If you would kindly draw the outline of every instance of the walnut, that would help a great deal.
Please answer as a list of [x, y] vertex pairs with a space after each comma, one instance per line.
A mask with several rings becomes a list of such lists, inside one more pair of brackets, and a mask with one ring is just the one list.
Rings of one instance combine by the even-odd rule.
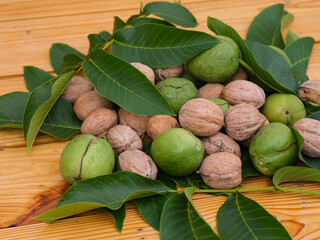
[[300, 85], [298, 94], [300, 98], [305, 99], [315, 104], [320, 105], [320, 79], [316, 80], [310, 80], [305, 82], [301, 85]]
[[98, 108], [90, 113], [83, 122], [81, 128], [81, 133], [84, 134], [91, 134], [97, 137], [101, 137], [106, 135], [111, 127], [115, 126], [117, 123], [117, 115], [115, 111], [107, 108]]
[[209, 100], [201, 98], [198, 98], [187, 101], [182, 107], [179, 113], [179, 121], [181, 126], [186, 129], [198, 136], [211, 136], [218, 132], [224, 124], [223, 119], [224, 115], [222, 110], [216, 104]]
[[227, 84], [233, 81], [238, 80], [248, 80], [247, 74], [246, 73], [242, 68], [238, 68], [237, 72], [226, 82], [225, 83]]
[[226, 85], [222, 91], [220, 96], [229, 103], [233, 105], [235, 105], [241, 103], [247, 103], [259, 108], [265, 103], [265, 95], [264, 90], [257, 85], [249, 81], [243, 80], [235, 80]]
[[132, 62], [131, 65], [135, 67], [146, 76], [153, 85], [155, 84], [155, 74], [151, 68], [146, 65], [143, 64], [138, 62]]
[[157, 173], [158, 172], [156, 164], [153, 161], [150, 156], [139, 150], [126, 150], [119, 155], [119, 162], [120, 170], [123, 171], [128, 171], [136, 173], [148, 178], [155, 179], [156, 179]]
[[204, 138], [201, 139], [202, 142], [204, 147], [206, 156], [219, 152], [229, 152], [234, 154], [241, 158], [241, 151], [239, 145], [231, 138], [227, 135], [219, 132], [212, 136]]
[[200, 174], [205, 183], [212, 188], [219, 189], [228, 189], [233, 188], [237, 186], [241, 183], [242, 178], [241, 173], [242, 171], [241, 167], [242, 163], [240, 159], [237, 155], [227, 152], [221, 152], [215, 153], [210, 155], [204, 159], [200, 168], [199, 171]]
[[111, 109], [113, 108], [113, 103], [109, 100], [100, 95], [99, 93], [93, 90], [89, 91], [82, 94], [75, 100], [74, 105], [74, 111], [79, 119], [83, 120], [95, 109], [103, 107]]
[[114, 151], [118, 154], [127, 150], [139, 149], [141, 150], [143, 146], [142, 142], [140, 138], [136, 132], [130, 127], [125, 125], [116, 125], [109, 130], [107, 135], [107, 139]]
[[222, 91], [224, 87], [222, 84], [214, 83], [207, 83], [199, 89], [198, 90], [198, 98], [219, 98]]
[[[245, 140], [241, 141], [240, 142], [241, 145], [245, 147], [249, 147], [256, 134], [253, 134], [252, 136]], [[261, 127], [268, 125], [270, 122], [266, 119], [265, 123]]]
[[147, 134], [153, 139], [155, 139], [157, 135], [166, 130], [173, 128], [179, 128], [179, 125], [176, 119], [173, 117], [166, 115], [156, 115], [158, 116], [149, 117], [147, 123]]
[[168, 78], [173, 78], [181, 76], [183, 72], [184, 67], [183, 63], [182, 65], [176, 66], [175, 67], [163, 68], [155, 69], [155, 73], [156, 81], [157, 83]]
[[266, 117], [262, 114], [253, 106], [246, 103], [242, 103], [228, 108], [225, 114], [225, 128], [228, 135], [232, 138], [236, 140], [241, 141], [245, 140], [249, 138], [254, 134], [264, 125], [266, 121]]
[[148, 116], [142, 115], [137, 115], [129, 112], [122, 108], [120, 108], [119, 113], [119, 120], [120, 124], [127, 125], [129, 126], [138, 133], [139, 136], [141, 136], [145, 133], [147, 124]]
[[77, 97], [81, 95], [81, 94], [94, 89], [94, 87], [92, 84], [86, 77], [82, 76], [74, 76], [70, 81], [67, 86], [62, 93], [61, 96], [65, 99], [71, 103], [73, 103]]
[[304, 139], [305, 141], [302, 148], [302, 152], [306, 155], [312, 158], [319, 158], [320, 156], [320, 121], [318, 120], [313, 119], [309, 118], [305, 118], [298, 120], [293, 126], [300, 134]]

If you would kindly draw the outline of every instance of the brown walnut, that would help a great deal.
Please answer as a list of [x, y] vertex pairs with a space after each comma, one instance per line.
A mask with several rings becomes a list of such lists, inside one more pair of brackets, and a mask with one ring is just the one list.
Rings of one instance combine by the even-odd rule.
[[139, 136], [141, 136], [145, 133], [147, 124], [148, 116], [142, 115], [137, 115], [129, 112], [122, 108], [120, 108], [119, 113], [119, 120], [120, 124], [127, 125], [129, 126], [138, 133]]
[[237, 155], [227, 152], [221, 152], [215, 153], [210, 155], [204, 159], [200, 168], [199, 171], [200, 174], [205, 183], [212, 188], [219, 189], [228, 189], [233, 188], [237, 186], [241, 183], [242, 178], [241, 173], [242, 171], [241, 167], [242, 163], [240, 159]]
[[233, 105], [239, 104], [242, 103], [247, 103], [259, 108], [265, 103], [265, 95], [264, 90], [257, 85], [249, 81], [245, 80], [235, 80], [226, 85], [222, 91], [220, 96], [229, 103]]
[[105, 136], [108, 132], [110, 128], [116, 125], [118, 120], [116, 112], [107, 108], [98, 108], [90, 113], [83, 122], [81, 128], [81, 133], [84, 134], [91, 134], [97, 137], [101, 137]]
[[316, 80], [310, 80], [305, 82], [301, 85], [300, 85], [298, 94], [300, 98], [305, 99], [306, 99], [309, 101], [318, 105], [320, 105], [320, 79]]
[[[239, 142], [242, 146], [247, 147], [249, 147], [256, 134], [256, 133], [252, 135], [252, 136], [245, 140]], [[262, 127], [268, 125], [270, 123], [267, 119], [261, 128]]]
[[158, 116], [149, 117], [147, 123], [147, 134], [153, 139], [155, 139], [157, 135], [164, 131], [165, 131], [172, 128], [179, 128], [179, 125], [176, 119], [173, 117], [166, 115], [156, 115]]
[[320, 121], [318, 120], [313, 119], [309, 118], [305, 118], [298, 120], [293, 126], [300, 134], [304, 139], [305, 141], [302, 148], [302, 152], [306, 155], [312, 158], [319, 158], [320, 156]]
[[180, 124], [183, 128], [188, 130], [198, 136], [212, 136], [220, 130], [224, 124], [223, 118], [224, 116], [223, 112], [218, 105], [209, 100], [201, 98], [197, 98], [187, 101], [182, 107], [179, 112], [179, 120]]
[[238, 80], [246, 80], [248, 79], [247, 74], [242, 68], [238, 68], [237, 72], [227, 81], [225, 83], [227, 84], [233, 81]]
[[74, 105], [74, 111], [80, 120], [84, 120], [93, 110], [103, 107], [111, 109], [113, 108], [113, 103], [109, 100], [100, 95], [99, 93], [94, 90], [90, 91], [89, 91], [82, 94], [75, 100]]
[[136, 173], [148, 178], [155, 179], [156, 179], [157, 173], [158, 172], [156, 164], [153, 161], [150, 156], [139, 150], [126, 150], [119, 155], [119, 166], [121, 171], [128, 171]]
[[204, 138], [201, 139], [202, 142], [205, 150], [205, 154], [206, 156], [219, 152], [229, 152], [234, 154], [241, 158], [241, 151], [239, 145], [231, 138], [227, 135], [220, 132], [218, 132], [212, 136]]
[[214, 83], [207, 83], [199, 89], [198, 90], [198, 98], [219, 98], [222, 91], [224, 87], [222, 84]]
[[74, 102], [77, 97], [86, 92], [94, 89], [94, 87], [92, 84], [86, 77], [82, 76], [74, 76], [70, 81], [67, 86], [62, 93], [61, 96], [68, 101], [72, 103]]
[[184, 69], [184, 65], [182, 63], [182, 65], [166, 68], [162, 68], [156, 69], [154, 70], [155, 74], [156, 82], [157, 83], [168, 78], [174, 78], [178, 77], [182, 75]]
[[245, 103], [241, 103], [228, 108], [225, 114], [225, 128], [228, 135], [232, 138], [236, 140], [241, 141], [245, 140], [249, 138], [254, 134], [264, 125], [267, 120], [265, 116], [258, 111], [255, 107], [249, 104]]
[[148, 78], [151, 83], [155, 84], [155, 74], [153, 70], [149, 67], [148, 66], [138, 62], [132, 62], [131, 65], [138, 69], [141, 72]]
[[140, 138], [136, 132], [130, 127], [125, 125], [116, 125], [109, 130], [107, 135], [107, 139], [114, 151], [118, 154], [127, 150], [139, 149], [141, 150], [143, 146], [142, 142]]

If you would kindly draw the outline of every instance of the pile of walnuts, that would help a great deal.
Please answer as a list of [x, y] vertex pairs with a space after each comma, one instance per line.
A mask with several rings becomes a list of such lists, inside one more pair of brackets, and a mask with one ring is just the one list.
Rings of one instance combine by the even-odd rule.
[[[241, 153], [239, 144], [248, 147], [258, 130], [269, 123], [268, 119], [258, 110], [264, 105], [266, 97], [264, 90], [254, 83], [247, 80], [247, 73], [241, 67], [225, 84], [215, 83], [208, 83], [199, 88], [197, 98], [188, 99], [179, 110], [177, 118], [165, 115], [151, 116], [136, 115], [118, 107], [113, 103], [99, 94], [88, 79], [84, 76], [75, 76], [62, 94], [63, 98], [74, 104], [74, 110], [79, 119], [83, 120], [81, 130], [82, 134], [91, 134], [97, 137], [105, 136], [113, 149], [119, 156], [120, 170], [134, 172], [149, 178], [156, 179], [157, 173], [157, 167], [152, 158], [142, 151], [143, 142], [150, 142], [157, 137], [160, 133], [169, 129], [182, 127], [201, 139], [205, 150], [205, 157], [199, 171], [205, 183], [212, 188], [220, 189], [233, 188], [241, 183]], [[305, 143], [303, 147], [303, 152], [310, 157], [320, 157], [320, 142], [319, 137], [314, 138], [313, 135], [320, 136], [320, 121], [305, 118], [298, 121], [294, 126], [305, 139]], [[183, 65], [170, 68], [153, 70], [147, 66], [140, 63], [132, 63], [132, 65], [142, 72], [153, 84], [162, 82], [169, 78], [177, 78], [183, 74]], [[299, 96], [320, 105], [320, 80], [306, 82], [300, 87]], [[229, 107], [224, 113], [219, 106], [210, 99], [219, 97], [227, 102]], [[219, 131], [224, 127], [226, 134]]]

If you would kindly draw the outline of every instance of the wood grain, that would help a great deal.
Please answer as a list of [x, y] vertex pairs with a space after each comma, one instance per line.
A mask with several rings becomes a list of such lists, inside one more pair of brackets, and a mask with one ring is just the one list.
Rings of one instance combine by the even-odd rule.
[[[62, 150], [67, 142], [61, 142], [47, 135], [39, 134], [31, 153], [27, 152], [22, 131], [18, 129], [1, 129], [0, 134], [0, 229], [0, 239], [137, 239], [159, 239], [159, 233], [145, 223], [132, 202], [127, 204], [127, 213], [122, 234], [117, 233], [113, 219], [110, 215], [95, 211], [59, 221], [52, 224], [35, 223], [31, 217], [54, 207], [59, 198], [68, 187], [59, 173], [59, 158]], [[32, 0], [1, 0], [0, 5], [0, 95], [15, 91], [26, 91], [23, 78], [23, 65], [34, 65], [52, 73], [48, 55], [51, 44], [55, 42], [65, 42], [86, 54], [88, 47], [87, 34], [103, 30], [113, 31], [113, 16], [117, 15], [125, 19], [139, 11], [140, 0], [97, 0], [93, 1], [81, 0], [48, 0], [44, 1]], [[286, 227], [293, 239], [320, 239], [320, 198], [315, 196], [292, 193], [268, 192], [245, 193], [245, 195], [257, 201], [279, 220]], [[282, 1], [270, 0], [243, 0], [239, 1], [227, 0], [182, 0], [183, 4], [195, 15], [199, 23], [197, 30], [208, 32], [205, 19], [209, 16], [220, 19], [233, 27], [244, 37], [251, 21], [261, 10], [270, 5]], [[320, 1], [302, 0], [284, 0], [285, 9], [295, 15], [295, 19], [289, 28], [300, 36], [313, 36], [316, 41], [308, 70], [309, 78], [320, 78]], [[215, 216], [219, 208], [226, 198], [201, 194], [196, 194], [193, 199], [200, 212], [212, 227], [216, 226]], [[271, 186], [270, 180], [266, 177], [247, 178], [243, 183], [243, 187], [256, 187]], [[320, 191], [320, 186], [316, 183], [290, 183], [283, 186]], [[9, 226], [20, 226], [7, 228]]]

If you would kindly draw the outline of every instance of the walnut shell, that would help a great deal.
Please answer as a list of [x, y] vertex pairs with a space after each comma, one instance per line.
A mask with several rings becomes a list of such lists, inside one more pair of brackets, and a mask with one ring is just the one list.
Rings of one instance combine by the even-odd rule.
[[229, 152], [234, 154], [241, 158], [241, 151], [239, 145], [232, 138], [227, 135], [220, 132], [218, 132], [212, 136], [204, 138], [201, 139], [202, 142], [204, 147], [206, 156], [219, 152]]
[[93, 85], [86, 77], [82, 76], [74, 76], [70, 81], [67, 86], [62, 93], [61, 96], [65, 99], [71, 103], [73, 103], [77, 97], [81, 95], [81, 94], [94, 89], [94, 87]]
[[233, 105], [235, 105], [241, 103], [247, 103], [259, 108], [265, 103], [265, 95], [264, 90], [257, 85], [249, 81], [243, 80], [235, 80], [226, 85], [222, 91], [220, 96], [229, 103]]
[[225, 114], [225, 128], [228, 135], [232, 138], [236, 140], [241, 141], [245, 140], [249, 138], [254, 134], [264, 125], [267, 120], [265, 116], [258, 111], [258, 109], [251, 105], [246, 103], [241, 103], [228, 108]]
[[162, 68], [156, 69], [154, 70], [156, 79], [156, 83], [157, 83], [168, 78], [173, 78], [178, 77], [182, 75], [184, 69], [184, 65], [182, 63], [182, 65], [166, 68]]
[[139, 149], [140, 150], [142, 149], [143, 145], [141, 140], [137, 133], [130, 127], [125, 125], [116, 125], [109, 130], [107, 136], [108, 141], [115, 152], [118, 154], [127, 150]]
[[155, 179], [156, 179], [157, 174], [158, 170], [156, 165], [153, 161], [150, 156], [139, 150], [129, 150], [122, 152], [119, 156], [119, 166], [121, 171], [128, 171], [136, 173], [148, 178]]
[[198, 98], [219, 98], [222, 91], [224, 87], [222, 84], [214, 83], [207, 83], [199, 89], [198, 90]]
[[241, 167], [242, 163], [240, 159], [237, 155], [227, 152], [221, 152], [215, 153], [210, 155], [204, 159], [201, 166], [199, 170], [201, 176], [205, 183], [212, 188], [219, 189], [228, 189], [233, 188], [237, 186], [241, 183], [242, 179], [241, 173], [242, 171]]
[[74, 105], [74, 111], [79, 119], [83, 120], [94, 110], [103, 107], [111, 109], [113, 108], [113, 103], [109, 100], [100, 95], [99, 93], [94, 90], [90, 91], [88, 91], [82, 94], [75, 100]]
[[149, 116], [141, 115], [137, 115], [129, 112], [122, 108], [121, 107], [118, 113], [119, 115], [119, 120], [120, 124], [127, 125], [129, 126], [138, 133], [139, 136], [141, 136], [146, 132], [146, 128], [148, 117]]
[[318, 105], [320, 105], [320, 80], [310, 80], [305, 82], [301, 85], [300, 85], [298, 94], [300, 98], [309, 100], [309, 101]]
[[108, 109], [109, 108], [98, 108], [90, 113], [83, 122], [81, 128], [81, 133], [84, 134], [91, 134], [97, 137], [102, 137], [106, 135], [111, 127], [115, 126], [117, 123], [118, 118], [117, 117], [116, 111]]
[[149, 67], [148, 66], [138, 62], [134, 62], [130, 63], [130, 64], [135, 67], [147, 77], [151, 83], [155, 84], [155, 74], [153, 70]]
[[309, 118], [305, 118], [298, 120], [293, 126], [301, 135], [305, 141], [302, 148], [302, 152], [306, 155], [312, 158], [319, 158], [320, 156], [320, 121], [318, 120], [313, 119]]
[[225, 83], [227, 84], [233, 81], [238, 80], [248, 80], [247, 74], [242, 68], [238, 68], [237, 72], [226, 82]]
[[147, 128], [146, 130], [148, 135], [153, 139], [155, 139], [157, 135], [166, 130], [173, 128], [179, 128], [179, 125], [176, 119], [173, 117], [166, 115], [156, 115], [158, 116], [149, 117], [147, 123]]
[[211, 136], [218, 132], [224, 124], [223, 118], [224, 116], [223, 111], [216, 104], [209, 100], [201, 98], [197, 98], [188, 101], [184, 104], [180, 110], [179, 115], [179, 121], [181, 126], [186, 129], [198, 136]]
[[[250, 137], [247, 139], [243, 141], [240, 141], [240, 144], [245, 147], [249, 147], [256, 134], [256, 133], [254, 134]], [[261, 128], [262, 127], [268, 125], [270, 123], [267, 119]]]

